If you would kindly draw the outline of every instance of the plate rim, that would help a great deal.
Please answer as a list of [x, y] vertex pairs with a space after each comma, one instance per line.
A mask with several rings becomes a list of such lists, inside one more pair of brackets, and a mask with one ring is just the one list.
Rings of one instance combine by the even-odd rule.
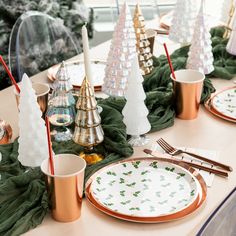
[[[178, 165], [174, 164], [175, 165], [181, 170], [189, 175], [189, 177], [194, 178], [195, 185], [196, 189], [196, 193], [193, 199], [187, 205], [182, 207], [178, 210], [169, 214], [166, 213], [158, 216], [162, 216], [174, 214], [188, 208], [197, 201], [198, 195], [199, 195], [199, 191], [198, 188], [197, 183], [194, 177], [190, 172]], [[113, 165], [108, 166], [110, 167], [105, 168], [97, 174], [91, 183], [91, 186], [90, 186], [92, 189], [92, 184], [97, 182], [95, 181], [98, 175], [105, 173], [106, 171], [110, 171], [115, 166], [121, 166], [122, 163], [117, 163]], [[105, 206], [101, 202], [96, 200], [97, 201], [99, 205], [101, 205], [105, 208], [109, 209], [109, 210], [113, 211], [113, 210]], [[154, 162], [149, 158], [145, 158], [145, 160], [140, 160], [143, 161]], [[91, 196], [94, 200], [96, 198], [95, 194], [91, 191]], [[120, 213], [120, 214], [128, 216], [132, 216], [130, 214], [122, 213]], [[125, 163], [132, 163], [133, 161], [130, 161], [126, 160]], [[137, 217], [150, 217], [148, 216], [134, 216]], [[173, 163], [169, 163], [167, 164], [172, 164], [172, 168], [173, 167]], [[150, 216], [151, 218], [156, 216]], [[162, 164], [164, 163], [166, 162], [162, 162]], [[133, 160], [135, 161], [137, 160]]]
[[236, 118], [226, 115], [219, 111], [215, 105], [214, 105], [213, 101], [216, 97], [218, 95], [228, 90], [235, 89], [236, 89], [236, 86], [229, 86], [231, 87], [226, 87], [219, 91], [213, 94], [212, 98], [211, 99], [211, 104], [215, 111], [216, 111], [226, 117], [232, 119], [236, 121]]
[[[47, 78], [50, 82], [54, 82], [55, 81], [55, 77], [54, 77], [52, 72], [50, 71], [54, 69], [55, 69], [55, 68], [60, 66], [60, 63], [59, 63], [57, 64], [56, 64], [52, 66], [47, 69]], [[65, 65], [78, 64], [84, 63], [84, 60], [83, 59], [79, 59], [77, 60], [69, 61], [65, 62]], [[106, 65], [106, 60], [94, 59], [95, 60], [91, 60], [91, 63], [97, 64], [100, 63]], [[94, 88], [97, 91], [101, 91], [102, 87], [102, 85], [95, 85]], [[74, 89], [78, 89], [82, 86], [73, 84], [72, 85]]]
[[[223, 91], [221, 90], [219, 91], [214, 93], [204, 102], [204, 106], [206, 110], [210, 112], [212, 115], [217, 116], [217, 117], [230, 122], [235, 123], [236, 123], [236, 119], [235, 119], [228, 117], [217, 111], [213, 108], [211, 103], [212, 99], [217, 93]], [[236, 87], [236, 86], [230, 86], [232, 87], [228, 87], [224, 88], [227, 89], [231, 88]]]
[[[102, 168], [91, 176], [86, 183], [85, 192], [86, 197], [91, 204], [96, 208], [104, 213], [119, 219], [136, 222], [143, 223], [154, 223], [170, 221], [179, 219], [184, 217], [190, 214], [196, 210], [202, 205], [206, 198], [207, 194], [207, 189], [206, 184], [199, 172], [182, 162], [177, 160], [173, 160], [168, 158], [148, 157], [142, 157], [140, 158], [134, 158], [123, 160], [116, 162], [110, 164]], [[138, 160], [158, 161], [171, 163], [185, 169], [187, 171], [192, 175], [197, 183], [198, 187], [198, 194], [195, 200], [187, 207], [181, 210], [174, 213], [157, 216], [146, 217], [144, 216], [132, 216], [116, 212], [102, 205], [95, 199], [91, 193], [91, 185], [96, 176], [107, 168], [120, 163], [136, 161]]]

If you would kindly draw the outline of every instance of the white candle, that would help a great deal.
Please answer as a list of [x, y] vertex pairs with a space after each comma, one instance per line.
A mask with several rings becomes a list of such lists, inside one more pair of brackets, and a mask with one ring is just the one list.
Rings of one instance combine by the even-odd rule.
[[89, 49], [89, 44], [87, 30], [86, 26], [84, 25], [82, 28], [82, 37], [83, 49], [84, 57], [85, 73], [86, 75], [88, 80], [89, 80], [91, 86], [93, 89], [93, 80], [91, 66], [90, 56]]

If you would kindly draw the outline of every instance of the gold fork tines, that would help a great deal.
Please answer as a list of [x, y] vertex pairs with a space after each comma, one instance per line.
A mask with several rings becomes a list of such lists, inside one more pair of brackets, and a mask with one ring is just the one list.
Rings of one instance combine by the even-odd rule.
[[177, 149], [172, 146], [163, 139], [162, 138], [158, 140], [157, 141], [157, 142], [164, 151], [169, 154], [173, 156], [183, 153], [187, 154], [193, 157], [216, 166], [228, 171], [233, 171], [233, 168], [229, 166], [224, 164], [207, 158], [191, 152], [186, 151], [179, 149]]

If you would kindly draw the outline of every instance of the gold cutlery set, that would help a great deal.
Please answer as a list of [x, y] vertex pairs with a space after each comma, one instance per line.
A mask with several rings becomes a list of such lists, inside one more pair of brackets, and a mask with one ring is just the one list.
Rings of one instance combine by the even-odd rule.
[[[158, 151], [154, 151], [149, 149], [145, 149], [143, 150], [145, 153], [150, 155], [154, 157], [165, 158], [170, 158], [181, 162], [187, 164], [192, 167], [212, 173], [222, 177], [228, 177], [228, 172], [232, 172], [233, 168], [227, 165], [207, 158], [194, 153], [175, 148], [166, 142], [164, 139], [160, 138], [157, 142], [159, 145], [165, 152], [164, 154]], [[208, 167], [204, 165], [193, 162], [193, 160], [189, 161], [184, 160], [174, 157], [175, 156], [180, 154], [184, 153], [189, 155], [195, 158], [211, 165], [211, 167]]]

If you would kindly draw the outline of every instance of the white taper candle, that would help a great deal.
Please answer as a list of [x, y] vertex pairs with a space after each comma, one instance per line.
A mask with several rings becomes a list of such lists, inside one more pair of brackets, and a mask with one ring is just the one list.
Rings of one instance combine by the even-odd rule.
[[86, 75], [88, 80], [89, 80], [91, 86], [94, 90], [93, 84], [93, 80], [91, 66], [90, 56], [89, 47], [88, 35], [86, 26], [84, 25], [82, 28], [82, 37], [83, 49], [84, 57], [85, 73]]

